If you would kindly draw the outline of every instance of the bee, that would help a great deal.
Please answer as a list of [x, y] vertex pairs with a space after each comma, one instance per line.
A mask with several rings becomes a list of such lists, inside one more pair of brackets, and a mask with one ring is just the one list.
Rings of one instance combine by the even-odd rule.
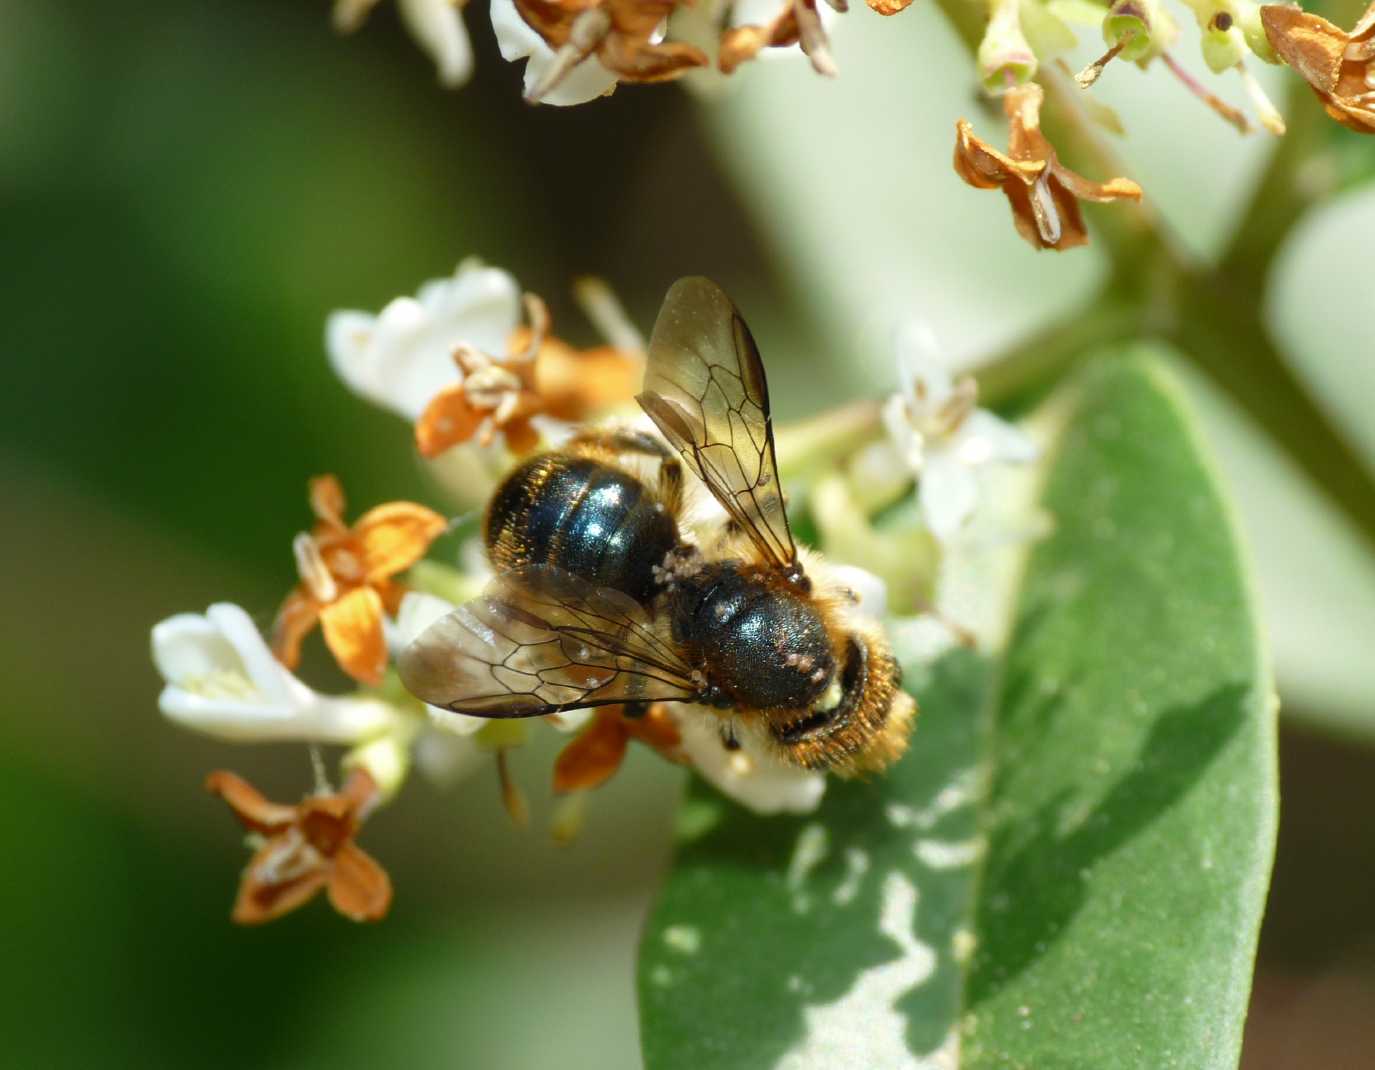
[[[791, 765], [849, 775], [882, 769], [904, 753], [916, 705], [900, 688], [901, 672], [881, 629], [854, 616], [844, 591], [824, 583], [821, 562], [800, 554], [790, 531], [778, 476], [766, 380], [760, 353], [741, 315], [719, 287], [701, 277], [681, 279], [668, 290], [651, 338], [644, 390], [636, 399], [665, 439], [630, 429], [586, 433], [517, 467], [496, 490], [485, 516], [484, 537], [496, 577], [484, 593], [433, 624], [402, 652], [398, 668], [405, 687], [426, 703], [489, 719], [529, 717], [619, 703], [631, 717], [657, 702], [696, 704], [720, 716], [724, 745], [736, 746], [735, 719], [758, 726], [774, 752]], [[684, 465], [705, 487], [727, 516], [715, 545], [706, 550], [683, 535]]]

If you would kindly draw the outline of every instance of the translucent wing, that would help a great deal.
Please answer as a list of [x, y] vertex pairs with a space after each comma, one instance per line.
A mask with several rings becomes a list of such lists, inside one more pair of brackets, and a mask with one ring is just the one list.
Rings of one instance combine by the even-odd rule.
[[636, 399], [732, 518], [751, 539], [765, 562], [789, 570], [797, 560], [778, 479], [765, 374], [758, 350], [742, 317], [722, 290], [707, 278], [691, 277], [678, 280], [668, 291], [652, 334], [644, 392]]
[[457, 712], [493, 718], [519, 718], [619, 702], [691, 700], [699, 696], [698, 678], [669, 642], [658, 636], [642, 607], [620, 592], [594, 586], [558, 568], [541, 565], [517, 570], [495, 579], [483, 594], [432, 624], [399, 655], [398, 670], [406, 689], [427, 703]]

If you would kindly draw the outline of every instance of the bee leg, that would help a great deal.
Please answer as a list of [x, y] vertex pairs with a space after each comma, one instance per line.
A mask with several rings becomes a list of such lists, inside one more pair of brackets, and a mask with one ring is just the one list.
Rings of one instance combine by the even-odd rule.
[[742, 745], [736, 733], [734, 720], [728, 722], [721, 727], [721, 739], [723, 747], [730, 752], [740, 751]]
[[649, 701], [631, 701], [623, 704], [622, 709], [622, 716], [628, 719], [636, 720], [644, 717], [648, 712], [650, 705]]

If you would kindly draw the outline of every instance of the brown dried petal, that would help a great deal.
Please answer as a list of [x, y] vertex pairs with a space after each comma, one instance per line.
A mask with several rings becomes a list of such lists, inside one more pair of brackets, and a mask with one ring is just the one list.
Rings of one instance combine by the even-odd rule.
[[709, 65], [708, 57], [695, 46], [678, 42], [668, 42], [652, 45], [613, 32], [603, 42], [597, 51], [598, 58], [606, 68], [616, 73], [623, 81], [639, 83], [652, 83], [672, 80], [690, 69]]
[[768, 24], [740, 26], [725, 30], [721, 37], [718, 59], [718, 66], [723, 73], [730, 74], [743, 63], [752, 59], [766, 47], [787, 47], [799, 41], [799, 30], [791, 2], [787, 3], [778, 17]]
[[1331, 93], [1336, 89], [1342, 58], [1348, 36], [1332, 23], [1321, 17], [1287, 5], [1266, 5], [1261, 7], [1261, 19], [1268, 39], [1278, 55], [1316, 89], [1323, 93]]
[[351, 841], [344, 843], [335, 856], [328, 877], [327, 889], [330, 902], [339, 913], [354, 921], [376, 921], [385, 916], [390, 906], [393, 893], [389, 876], [379, 863]]
[[911, 4], [913, 0], [867, 0], [869, 7], [880, 15], [888, 16], [896, 14], [904, 10]]
[[1372, 83], [1375, 66], [1375, 4], [1371, 4], [1349, 35], [1321, 17], [1284, 5], [1262, 6], [1261, 17], [1269, 40], [1282, 59], [1302, 75], [1323, 102], [1329, 115], [1344, 126], [1361, 133], [1375, 133], [1375, 87]]
[[273, 803], [247, 781], [232, 772], [221, 770], [210, 773], [205, 782], [206, 790], [220, 797], [225, 801], [242, 824], [251, 831], [270, 836], [293, 824], [297, 820], [298, 812], [296, 807]]
[[954, 165], [957, 174], [970, 185], [982, 189], [1000, 188], [1008, 199], [1017, 231], [1034, 247], [1062, 250], [1087, 243], [1087, 234], [1078, 200], [1108, 201], [1142, 196], [1138, 184], [1121, 177], [1102, 184], [1093, 182], [1062, 166], [1038, 126], [1042, 89], [1033, 83], [1011, 90], [1004, 99], [1009, 123], [1010, 156], [1002, 154], [975, 136], [968, 121], [958, 121]]
[[600, 786], [618, 770], [626, 754], [629, 733], [620, 712], [619, 706], [599, 710], [593, 722], [561, 750], [554, 767], [554, 790], [558, 793], [590, 789]]
[[328, 875], [324, 867], [311, 869], [283, 882], [271, 883], [260, 880], [255, 874], [269, 854], [277, 849], [275, 842], [269, 841], [254, 857], [245, 871], [230, 918], [237, 924], [259, 924], [271, 921], [303, 905], [316, 895], [325, 885]]

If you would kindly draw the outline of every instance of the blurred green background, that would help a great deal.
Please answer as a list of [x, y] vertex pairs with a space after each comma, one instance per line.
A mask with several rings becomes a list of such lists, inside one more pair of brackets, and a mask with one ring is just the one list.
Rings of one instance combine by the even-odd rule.
[[[594, 801], [585, 837], [565, 850], [546, 840], [548, 748], [518, 752], [515, 767], [535, 799], [535, 825], [512, 831], [487, 775], [443, 793], [417, 778], [364, 836], [399, 888], [392, 916], [378, 928], [352, 927], [318, 906], [260, 931], [239, 931], [226, 920], [243, 853], [236, 827], [200, 786], [206, 771], [228, 765], [290, 799], [309, 775], [303, 748], [235, 749], [174, 730], [158, 716], [147, 629], [164, 615], [234, 599], [266, 624], [294, 576], [287, 540], [305, 522], [304, 479], [338, 472], [354, 504], [437, 494], [412, 457], [408, 427], [347, 394], [325, 365], [323, 319], [335, 307], [375, 308], [476, 253], [549, 299], [560, 334], [590, 342], [567, 291], [575, 273], [604, 274], [645, 328], [671, 280], [694, 271], [714, 275], [751, 315], [784, 418], [889, 384], [887, 330], [903, 311], [930, 317], [954, 351], [967, 359], [1073, 307], [1103, 268], [1094, 251], [1039, 258], [1013, 238], [1002, 202], [959, 186], [947, 169], [954, 115], [985, 121], [961, 53], [933, 8], [884, 23], [860, 11], [837, 32], [838, 85], [782, 59], [746, 71], [741, 90], [703, 105], [677, 89], [626, 90], [579, 110], [525, 107], [517, 68], [500, 61], [478, 4], [468, 14], [479, 70], [467, 89], [446, 93], [385, 3], [356, 37], [336, 38], [324, 3], [147, 0], [135, 6], [0, 1], [0, 217], [2, 228], [0, 446], [7, 608], [0, 620], [0, 825], [8, 855], [1, 887], [0, 1029], [9, 1066], [258, 1066], [637, 1067], [632, 957], [640, 919], [664, 861], [680, 775], [642, 754]], [[1288, 707], [1280, 854], [1247, 1045], [1246, 1067], [1356, 1066], [1375, 1041], [1374, 843], [1361, 820], [1375, 809], [1371, 641], [1375, 571], [1367, 551], [1216, 396], [1195, 385], [1251, 534]], [[1335, 268], [1352, 241], [1375, 242], [1375, 196], [1357, 193], [1316, 215], [1284, 253], [1272, 317], [1305, 374], [1370, 456], [1368, 326], [1331, 295], [1361, 290]], [[1196, 253], [1211, 256], [1270, 146], [1238, 139], [1165, 89], [1125, 77], [1106, 84], [1133, 130], [1124, 154]], [[1144, 83], [1168, 106], [1132, 107]], [[1216, 196], [1197, 196], [1197, 167], [1207, 167]], [[1169, 148], [1187, 134], [1201, 147], [1189, 160]]]

